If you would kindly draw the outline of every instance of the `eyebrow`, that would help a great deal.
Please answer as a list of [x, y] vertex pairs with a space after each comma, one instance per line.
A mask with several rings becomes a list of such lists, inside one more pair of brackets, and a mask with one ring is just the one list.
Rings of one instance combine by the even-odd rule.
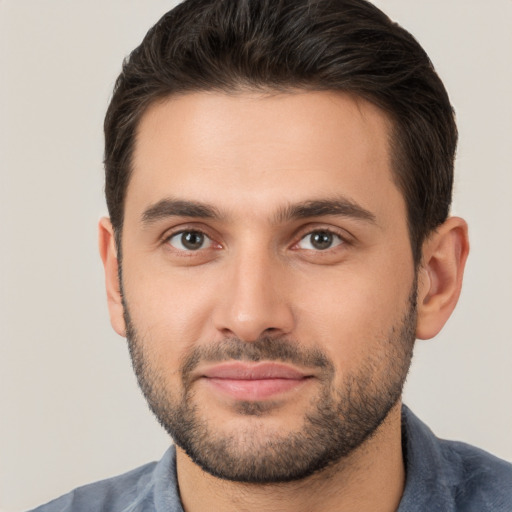
[[[282, 223], [288, 221], [324, 216], [339, 216], [376, 223], [376, 217], [373, 213], [347, 198], [342, 198], [311, 200], [287, 205], [279, 209], [274, 217], [274, 223]], [[224, 217], [217, 208], [207, 203], [169, 198], [165, 198], [148, 207], [142, 214], [142, 222], [144, 226], [149, 226], [157, 221], [172, 217], [180, 217], [199, 218], [219, 220]]]
[[160, 220], [171, 217], [184, 217], [214, 219], [221, 219], [221, 214], [214, 206], [199, 202], [167, 198], [159, 201], [145, 210], [142, 215], [142, 222], [144, 226], [148, 226]]
[[276, 222], [284, 222], [288, 220], [301, 219], [324, 216], [339, 216], [361, 220], [376, 224], [376, 216], [371, 212], [348, 198], [340, 197], [332, 199], [328, 199], [312, 200], [295, 204], [291, 204], [279, 210], [276, 216]]

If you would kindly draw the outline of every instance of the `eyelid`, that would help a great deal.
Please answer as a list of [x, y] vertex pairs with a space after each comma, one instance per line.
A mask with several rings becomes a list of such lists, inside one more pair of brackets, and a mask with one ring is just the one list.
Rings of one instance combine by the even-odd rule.
[[297, 242], [297, 246], [308, 239], [308, 237], [312, 237], [316, 233], [324, 233], [329, 235], [333, 237], [332, 245], [323, 249], [313, 247], [313, 243], [311, 242], [309, 243], [312, 247], [306, 247], [301, 249], [314, 251], [325, 252], [334, 249], [339, 246], [345, 243], [344, 239], [339, 235], [330, 231], [324, 230], [315, 230], [305, 235]]
[[336, 247], [339, 245], [352, 245], [354, 242], [354, 237], [348, 232], [344, 229], [330, 225], [320, 224], [321, 223], [316, 224], [309, 224], [300, 228], [296, 233], [292, 247], [294, 247], [302, 240], [306, 237], [316, 232], [326, 232], [339, 237], [343, 244], [338, 244], [332, 248]]
[[[222, 244], [217, 241], [216, 237], [211, 234], [208, 229], [201, 226], [186, 224], [181, 224], [167, 230], [166, 230], [160, 238], [160, 243], [169, 246], [175, 251], [185, 253], [195, 253], [213, 248], [221, 248]], [[176, 236], [188, 232], [193, 232], [201, 234], [211, 242], [208, 247], [195, 251], [175, 248], [169, 243], [170, 239]]]
[[[188, 252], [198, 252], [198, 251], [210, 248], [213, 242], [211, 238], [207, 235], [198, 231], [185, 230], [183, 231], [179, 231], [168, 237], [167, 242], [170, 245], [175, 249], [179, 251]], [[206, 243], [206, 246], [202, 246], [196, 249], [190, 249], [183, 246], [183, 241], [181, 240], [186, 233], [193, 233], [201, 235], [203, 239], [203, 244]], [[177, 247], [171, 240], [177, 239], [176, 240], [177, 245], [181, 245], [181, 247]]]
[[[167, 246], [171, 250], [177, 253], [189, 256], [209, 250], [214, 249], [220, 249], [224, 248], [224, 243], [219, 242], [220, 236], [215, 231], [213, 234], [208, 226], [198, 225], [193, 222], [176, 225], [166, 230], [160, 238], [160, 243]], [[297, 229], [292, 237], [293, 241], [289, 248], [293, 250], [309, 250], [296, 247], [304, 238], [316, 232], [326, 232], [340, 238], [341, 242], [324, 250], [315, 250], [309, 249], [310, 252], [328, 253], [342, 246], [350, 246], [355, 244], [356, 240], [352, 234], [345, 229], [329, 224], [312, 222]], [[206, 237], [211, 242], [207, 247], [195, 250], [174, 248], [169, 242], [170, 238], [187, 232], [195, 232], [200, 233]]]

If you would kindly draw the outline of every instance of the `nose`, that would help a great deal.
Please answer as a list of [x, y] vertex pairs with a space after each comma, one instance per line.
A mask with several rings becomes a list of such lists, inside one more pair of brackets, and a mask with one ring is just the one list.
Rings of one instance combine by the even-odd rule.
[[219, 287], [219, 296], [213, 319], [215, 328], [227, 337], [236, 337], [244, 341], [250, 342], [258, 340], [263, 335], [279, 336], [291, 333], [295, 323], [284, 269], [276, 257], [263, 253], [241, 253], [228, 264], [229, 270], [222, 286]]

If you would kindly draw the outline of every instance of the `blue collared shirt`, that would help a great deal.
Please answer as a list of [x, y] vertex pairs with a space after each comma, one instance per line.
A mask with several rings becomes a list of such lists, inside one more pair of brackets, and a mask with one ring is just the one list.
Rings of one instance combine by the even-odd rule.
[[[406, 470], [406, 483], [403, 495], [397, 512], [512, 512], [512, 465], [488, 453], [464, 443], [441, 440], [404, 405], [402, 412], [402, 424], [404, 455]], [[175, 448], [171, 447], [159, 462], [151, 463], [116, 477], [81, 487], [33, 511], [40, 512], [183, 512], [177, 485]]]

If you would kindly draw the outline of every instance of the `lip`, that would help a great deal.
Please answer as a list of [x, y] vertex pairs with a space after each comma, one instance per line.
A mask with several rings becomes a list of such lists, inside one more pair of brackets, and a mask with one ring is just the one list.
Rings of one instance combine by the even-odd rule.
[[213, 389], [236, 400], [253, 401], [259, 401], [273, 398], [296, 389], [308, 382], [312, 375], [285, 364], [272, 362], [250, 363], [236, 361], [223, 363], [206, 368], [201, 371], [201, 379], [207, 383]]

